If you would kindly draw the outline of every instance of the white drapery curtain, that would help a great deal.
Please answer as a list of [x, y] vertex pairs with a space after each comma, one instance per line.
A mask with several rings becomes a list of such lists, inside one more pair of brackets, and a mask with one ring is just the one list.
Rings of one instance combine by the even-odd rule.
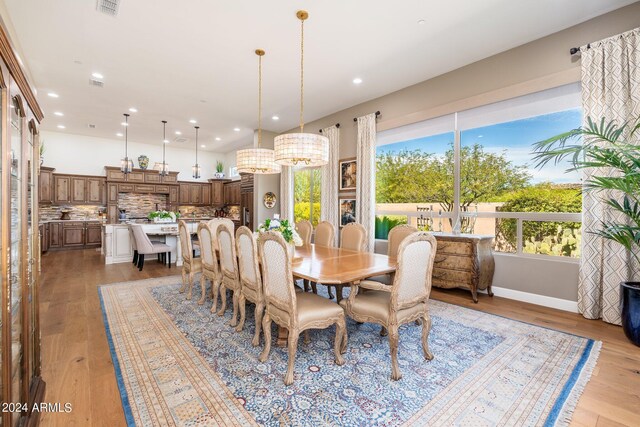
[[293, 168], [288, 166], [282, 166], [280, 178], [280, 193], [281, 197], [280, 204], [281, 214], [280, 212], [281, 219], [288, 219], [292, 225], [294, 222], [294, 177]]
[[[590, 193], [586, 191], [583, 195], [583, 214], [582, 253], [579, 278], [578, 297], [578, 308], [584, 317], [591, 319], [601, 318], [608, 323], [620, 324], [620, 300], [619, 285], [622, 281], [639, 280], [636, 263], [631, 254], [621, 245], [592, 234], [601, 227], [601, 221], [619, 221], [623, 220], [603, 202], [604, 198], [620, 196], [611, 192]], [[632, 122], [640, 116], [640, 28], [594, 43], [582, 48], [582, 100], [584, 121], [588, 116], [598, 123], [602, 117], [607, 122], [614, 119], [619, 126], [626, 121]], [[592, 174], [601, 176], [611, 174], [610, 170], [585, 170], [585, 180]]]
[[373, 252], [375, 244], [375, 191], [376, 169], [376, 115], [373, 113], [358, 118], [357, 121], [358, 130], [357, 135], [357, 176], [356, 180], [357, 184], [356, 195], [356, 218], [357, 222], [361, 223], [367, 231], [367, 238], [364, 250]]
[[[340, 129], [335, 125], [322, 130], [323, 135], [327, 137], [329, 141], [329, 159], [327, 164], [321, 167], [321, 211], [320, 220], [329, 222], [334, 225], [335, 229], [339, 230], [340, 218], [338, 198], [339, 188], [339, 153]], [[337, 232], [335, 237], [337, 245], [338, 236]]]

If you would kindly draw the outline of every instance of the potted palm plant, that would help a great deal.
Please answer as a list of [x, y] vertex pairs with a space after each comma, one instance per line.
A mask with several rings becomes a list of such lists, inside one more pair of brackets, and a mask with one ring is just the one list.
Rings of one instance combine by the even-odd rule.
[[224, 165], [221, 161], [217, 161], [216, 165], [216, 169], [215, 178], [220, 179], [224, 178]]
[[[614, 120], [606, 122], [604, 118], [597, 122], [588, 117], [586, 125], [543, 141], [534, 144], [534, 159], [538, 168], [550, 162], [556, 163], [567, 158], [571, 163], [570, 171], [592, 168], [596, 170], [584, 184], [585, 191], [601, 192], [607, 190], [607, 195], [603, 197], [604, 201], [613, 211], [618, 213], [619, 221], [607, 220], [601, 222], [601, 228], [594, 233], [622, 245], [633, 255], [636, 263], [640, 263], [640, 146], [637, 142], [640, 135], [640, 118], [633, 123], [626, 122], [619, 126]], [[640, 346], [640, 282], [624, 282], [620, 284], [621, 302], [621, 317], [623, 329], [626, 335], [635, 345]], [[598, 168], [605, 168], [615, 172], [607, 175], [598, 175]]]

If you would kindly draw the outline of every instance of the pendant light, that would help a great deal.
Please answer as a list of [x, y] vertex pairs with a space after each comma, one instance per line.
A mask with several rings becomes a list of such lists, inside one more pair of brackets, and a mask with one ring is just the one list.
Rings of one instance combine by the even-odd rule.
[[193, 175], [192, 173], [192, 175], [194, 179], [199, 179], [201, 176], [201, 168], [198, 163], [198, 134], [199, 126], [195, 126], [196, 134], [196, 143], [195, 147], [196, 149], [196, 160], [195, 164], [192, 168]]
[[261, 127], [262, 119], [262, 58], [265, 54], [264, 50], [258, 49], [255, 52], [259, 59], [259, 81], [258, 90], [259, 94], [258, 99], [258, 144], [257, 148], [252, 148], [240, 150], [237, 153], [236, 165], [239, 173], [266, 174], [275, 174], [281, 172], [281, 166], [274, 161], [275, 153], [273, 149], [261, 148], [262, 138], [262, 131]]
[[300, 10], [296, 14], [297, 18], [301, 21], [301, 56], [300, 103], [300, 132], [281, 135], [277, 136], [274, 140], [275, 156], [275, 161], [281, 165], [288, 166], [321, 166], [328, 163], [329, 151], [329, 142], [327, 137], [318, 134], [304, 133], [304, 26], [304, 22], [308, 17], [308, 12]]
[[128, 158], [128, 120], [129, 114], [124, 113], [125, 121], [124, 125], [125, 127], [125, 157], [121, 161], [121, 172], [126, 175], [132, 172], [133, 168], [133, 160]]
[[169, 172], [168, 169], [168, 165], [166, 162], [166, 143], [167, 145], [168, 141], [166, 138], [166, 126], [167, 122], [166, 120], [162, 120], [163, 126], [163, 133], [162, 146], [163, 150], [162, 163], [160, 164], [159, 173], [160, 176], [167, 176]]

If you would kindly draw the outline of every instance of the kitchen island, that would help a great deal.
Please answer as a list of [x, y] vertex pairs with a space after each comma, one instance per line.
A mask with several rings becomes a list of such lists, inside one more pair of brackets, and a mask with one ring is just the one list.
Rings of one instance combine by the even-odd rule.
[[[104, 224], [102, 232], [102, 243], [101, 252], [105, 259], [105, 264], [111, 264], [128, 262], [132, 262], [133, 258], [133, 248], [129, 224]], [[179, 243], [177, 223], [145, 223], [140, 225], [151, 240], [159, 240], [171, 247], [171, 257], [175, 262], [176, 266], [181, 266], [182, 262], [181, 249]], [[196, 233], [199, 222], [188, 222], [187, 227], [191, 233]], [[155, 255], [149, 255], [150, 258], [155, 258]]]

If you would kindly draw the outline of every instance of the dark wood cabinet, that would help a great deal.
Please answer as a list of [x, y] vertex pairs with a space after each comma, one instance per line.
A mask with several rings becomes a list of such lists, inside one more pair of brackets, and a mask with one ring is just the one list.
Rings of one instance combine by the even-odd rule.
[[86, 178], [86, 202], [92, 204], [103, 204], [105, 199], [104, 194], [105, 178]]
[[200, 185], [201, 189], [201, 204], [204, 206], [210, 206], [211, 204], [211, 186], [208, 184], [202, 184]]
[[69, 176], [58, 175], [54, 175], [54, 201], [57, 203], [71, 203], [71, 185]]
[[71, 202], [73, 203], [80, 204], [85, 203], [87, 198], [86, 195], [87, 194], [86, 189], [86, 179], [79, 177], [70, 177], [71, 193]]
[[225, 184], [229, 180], [210, 180], [211, 186], [211, 205], [216, 207], [220, 207], [224, 206], [225, 202], [224, 193]]
[[172, 205], [177, 205], [179, 202], [179, 187], [177, 186], [171, 186], [169, 189], [169, 204]]
[[174, 195], [170, 193], [169, 204], [176, 204], [176, 198], [178, 203], [183, 206], [208, 206], [212, 205], [211, 197], [212, 195], [211, 185], [208, 183], [180, 182], [178, 187], [179, 195]]
[[43, 204], [49, 204], [53, 202], [54, 198], [54, 194], [53, 187], [54, 183], [53, 174], [54, 169], [46, 167], [40, 167], [40, 172], [38, 184], [39, 188], [39, 202]]
[[190, 184], [189, 188], [190, 194], [190, 203], [194, 205], [198, 205], [202, 204], [202, 188], [201, 184]]
[[107, 203], [111, 204], [112, 203], [117, 203], [118, 199], [118, 184], [108, 184], [108, 188], [107, 193], [108, 193], [107, 198]]
[[241, 181], [231, 181], [233, 182], [226, 183], [224, 187], [224, 205], [241, 205]]
[[100, 222], [92, 221], [54, 221], [46, 224], [48, 228], [48, 237], [46, 245], [47, 249], [75, 249], [89, 247], [97, 247], [101, 245], [102, 241], [102, 226]]
[[[83, 176], [69, 175], [53, 174], [53, 202], [60, 204], [95, 204], [97, 205], [105, 203], [104, 189], [105, 185], [105, 179], [101, 177]], [[117, 191], [115, 195], [117, 200]], [[109, 197], [113, 197], [110, 193]]]
[[61, 238], [62, 234], [61, 229], [62, 231], [62, 224], [59, 222], [53, 222], [49, 224], [49, 248], [59, 248], [62, 246], [62, 242]]
[[90, 223], [86, 223], [85, 246], [100, 246], [102, 242], [102, 226], [99, 224]]
[[180, 183], [179, 186], [179, 203], [182, 205], [190, 205], [191, 203], [191, 198], [190, 185], [192, 184], [186, 183]]
[[84, 245], [85, 226], [83, 222], [74, 222], [70, 223], [63, 223], [62, 228], [62, 246], [66, 248], [71, 247], [80, 247]]

